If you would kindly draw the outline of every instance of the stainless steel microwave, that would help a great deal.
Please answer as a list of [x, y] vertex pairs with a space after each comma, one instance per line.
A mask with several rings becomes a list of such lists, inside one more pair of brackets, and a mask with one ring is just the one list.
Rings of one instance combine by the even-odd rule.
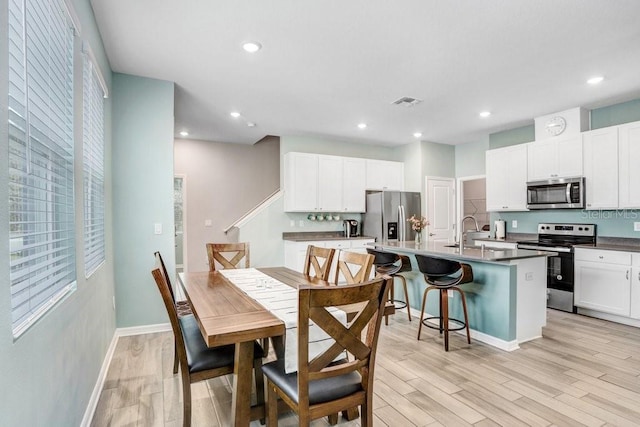
[[540, 181], [527, 182], [527, 209], [555, 209], [584, 208], [585, 204], [585, 181], [584, 177], [577, 177], [573, 178], [562, 178]]

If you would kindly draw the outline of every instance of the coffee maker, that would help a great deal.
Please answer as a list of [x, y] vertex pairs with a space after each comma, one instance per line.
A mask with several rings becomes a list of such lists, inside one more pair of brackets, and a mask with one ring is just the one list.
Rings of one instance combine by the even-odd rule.
[[359, 236], [358, 229], [358, 220], [349, 219], [343, 221], [344, 236], [347, 238], [353, 237], [357, 237]]

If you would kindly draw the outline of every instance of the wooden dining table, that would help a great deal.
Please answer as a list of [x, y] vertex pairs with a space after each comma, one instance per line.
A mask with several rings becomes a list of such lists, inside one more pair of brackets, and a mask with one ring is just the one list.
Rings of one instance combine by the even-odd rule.
[[[248, 426], [251, 420], [264, 418], [264, 407], [251, 407], [252, 372], [254, 353], [254, 340], [285, 336], [285, 323], [236, 286], [218, 271], [188, 272], [179, 274], [179, 282], [191, 307], [205, 341], [209, 347], [231, 344], [236, 346], [232, 398], [232, 426]], [[300, 285], [325, 285], [329, 283], [283, 267], [257, 268], [257, 270], [296, 289]], [[276, 342], [283, 342], [280, 337]]]

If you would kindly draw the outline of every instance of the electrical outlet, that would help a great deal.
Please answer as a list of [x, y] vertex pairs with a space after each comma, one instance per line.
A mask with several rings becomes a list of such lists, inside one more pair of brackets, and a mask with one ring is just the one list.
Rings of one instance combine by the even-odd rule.
[[634, 222], [634, 231], [640, 231], [640, 222]]
[[533, 272], [527, 272], [525, 275], [525, 280], [528, 281], [532, 281], [533, 279]]
[[154, 234], [158, 235], [162, 234], [162, 223], [155, 223], [154, 226]]
[[295, 227], [295, 220], [290, 220], [290, 227]]
[[304, 227], [304, 222], [303, 220], [299, 220], [299, 227]]
[[518, 225], [517, 220], [512, 220], [511, 225], [511, 227], [515, 229], [516, 227], [517, 229]]
[[212, 220], [210, 219], [206, 219], [204, 224], [206, 228], [207, 227], [211, 227], [212, 225]]

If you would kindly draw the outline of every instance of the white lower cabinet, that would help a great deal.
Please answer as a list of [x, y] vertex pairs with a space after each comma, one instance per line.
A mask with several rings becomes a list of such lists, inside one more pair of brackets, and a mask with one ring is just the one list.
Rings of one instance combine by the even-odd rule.
[[[284, 263], [286, 267], [297, 271], [302, 272], [304, 265], [306, 255], [307, 247], [311, 245], [328, 248], [333, 248], [337, 250], [344, 250], [348, 251], [366, 253], [366, 245], [375, 241], [375, 239], [355, 239], [351, 240], [334, 240], [312, 241], [299, 242], [289, 241], [284, 241], [285, 252]], [[337, 259], [337, 253], [335, 254], [330, 277], [332, 281], [335, 273], [335, 263]]]
[[574, 302], [576, 306], [597, 311], [621, 316], [630, 317], [631, 311], [631, 275], [632, 271], [631, 264], [631, 253], [627, 252], [575, 248], [575, 279]]
[[640, 319], [640, 253], [634, 253], [632, 257], [632, 266], [631, 270], [632, 274], [631, 289], [631, 298], [630, 317], [636, 319]]

